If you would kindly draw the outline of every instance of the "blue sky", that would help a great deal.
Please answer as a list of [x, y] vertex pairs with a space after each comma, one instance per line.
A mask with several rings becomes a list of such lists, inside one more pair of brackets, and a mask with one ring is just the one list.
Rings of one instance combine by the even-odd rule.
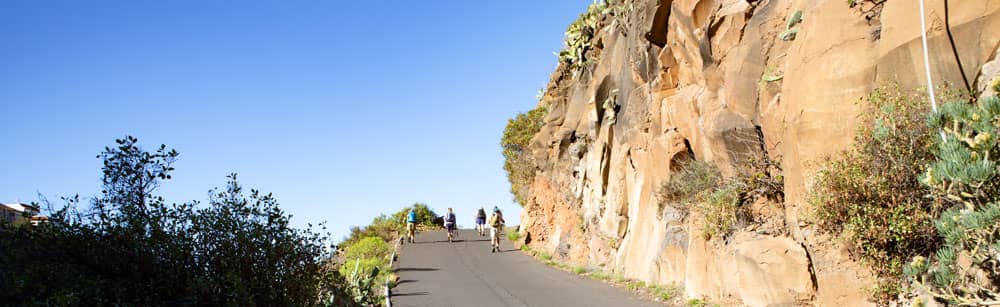
[[100, 161], [94, 157], [117, 138], [134, 134], [147, 149], [165, 143], [181, 152], [174, 178], [163, 185], [160, 192], [173, 202], [205, 199], [210, 188], [224, 185], [227, 173], [238, 172], [243, 185], [274, 193], [297, 225], [326, 221], [337, 240], [353, 225], [364, 225], [374, 216], [420, 201], [440, 211], [452, 205], [467, 226], [475, 207], [499, 205], [515, 223], [520, 207], [511, 202], [498, 142], [507, 118], [534, 107], [536, 91], [545, 85], [557, 61], [552, 53], [560, 48], [564, 29], [591, 0], [527, 1], [68, 1], [0, 0], [0, 121], [0, 202], [35, 201], [39, 192], [50, 199], [76, 194], [91, 196], [99, 193]]

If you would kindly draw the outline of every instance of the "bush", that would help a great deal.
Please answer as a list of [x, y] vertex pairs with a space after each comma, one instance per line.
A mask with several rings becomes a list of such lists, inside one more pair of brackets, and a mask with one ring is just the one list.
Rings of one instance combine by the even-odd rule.
[[418, 224], [433, 227], [439, 226], [435, 222], [437, 214], [425, 204], [421, 203], [416, 203], [413, 205], [402, 209], [394, 213], [390, 216], [383, 214], [375, 217], [369, 225], [362, 227], [355, 226], [350, 228], [350, 234], [340, 242], [340, 246], [349, 246], [365, 238], [376, 236], [387, 242], [395, 241], [405, 230], [405, 224], [409, 210], [416, 210], [417, 216]]
[[714, 164], [698, 161], [690, 161], [681, 165], [679, 170], [671, 172], [670, 177], [667, 181], [663, 183], [658, 192], [659, 199], [658, 216], [662, 216], [663, 210], [665, 206], [669, 205], [678, 210], [682, 216], [688, 216], [690, 209], [689, 203], [702, 200], [722, 182], [722, 175]]
[[436, 220], [438, 217], [437, 213], [430, 209], [426, 204], [418, 202], [411, 206], [402, 209], [392, 215], [392, 219], [399, 222], [403, 225], [405, 225], [408, 214], [410, 210], [415, 210], [417, 217], [417, 224], [434, 227], [439, 226]]
[[982, 99], [975, 106], [962, 101], [950, 102], [942, 106], [940, 110], [929, 117], [930, 127], [941, 130], [945, 140], [935, 138], [934, 155], [935, 159], [920, 180], [932, 190], [935, 199], [952, 207], [935, 221], [937, 233], [943, 239], [943, 244], [929, 260], [922, 256], [916, 256], [905, 269], [905, 273], [913, 281], [936, 297], [957, 305], [989, 305], [1000, 304], [1000, 247], [1000, 172], [997, 162], [1000, 149], [996, 137], [1000, 129], [1000, 98], [993, 96]]
[[520, 239], [520, 233], [518, 232], [516, 227], [508, 227], [506, 231], [507, 231], [507, 238], [512, 242], [514, 242]]
[[[811, 202], [816, 206], [815, 217], [820, 227], [827, 232], [839, 233], [848, 229], [849, 243], [854, 249], [888, 285], [897, 284], [903, 265], [909, 258], [936, 248], [940, 241], [934, 230], [933, 220], [943, 209], [938, 203], [926, 197], [930, 191], [917, 180], [924, 167], [934, 157], [929, 150], [935, 133], [925, 124], [928, 105], [920, 93], [902, 91], [897, 88], [883, 87], [874, 91], [868, 96], [869, 110], [863, 113], [852, 147], [819, 171], [815, 184]], [[883, 301], [894, 297], [899, 288], [883, 285], [878, 298]]]
[[367, 237], [351, 245], [346, 247], [345, 257], [349, 259], [354, 259], [375, 258], [387, 261], [392, 252], [392, 248], [383, 240], [379, 237]]
[[540, 130], [544, 123], [544, 119], [547, 114], [545, 106], [540, 106], [528, 112], [519, 114], [515, 118], [509, 119], [501, 140], [501, 145], [505, 159], [504, 168], [511, 186], [510, 190], [516, 202], [522, 206], [526, 205], [530, 191], [530, 186], [535, 176], [536, 166], [530, 155], [528, 148], [532, 139]]
[[731, 181], [709, 193], [702, 206], [701, 211], [704, 216], [704, 224], [702, 229], [702, 233], [706, 239], [718, 236], [724, 237], [743, 224], [747, 219], [747, 214], [741, 203], [741, 198], [740, 194], [744, 186], [735, 181]]

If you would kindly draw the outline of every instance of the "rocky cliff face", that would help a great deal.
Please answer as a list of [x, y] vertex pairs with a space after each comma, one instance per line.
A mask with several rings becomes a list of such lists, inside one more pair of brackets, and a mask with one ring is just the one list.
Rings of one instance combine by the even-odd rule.
[[[902, 0], [879, 1], [809, 0], [646, 0], [626, 1], [617, 21], [604, 14], [588, 52], [597, 60], [578, 73], [564, 64], [554, 73], [542, 102], [550, 111], [529, 149], [538, 168], [522, 218], [522, 230], [534, 248], [547, 250], [565, 261], [622, 272], [626, 277], [664, 284], [682, 285], [688, 297], [706, 298], [723, 304], [852, 306], [868, 304], [866, 290], [873, 278], [836, 239], [820, 233], [808, 220], [811, 209], [806, 197], [818, 165], [851, 144], [858, 113], [864, 109], [862, 97], [882, 83], [897, 82], [906, 89], [925, 85], [918, 1]], [[766, 155], [779, 161], [783, 169], [785, 201], [758, 201], [753, 204], [754, 213], [762, 218], [725, 237], [706, 240], [698, 231], [704, 222], [696, 215], [685, 215], [667, 206], [660, 208], [656, 191], [685, 160], [711, 161], [730, 177], [743, 157]], [[967, 79], [977, 87], [984, 88], [984, 65], [996, 58], [1000, 37], [1000, 1], [954, 0], [949, 3], [948, 19]], [[936, 84], [965, 87], [945, 32], [944, 0], [926, 0], [932, 73]], [[801, 10], [801, 23], [787, 24]]]

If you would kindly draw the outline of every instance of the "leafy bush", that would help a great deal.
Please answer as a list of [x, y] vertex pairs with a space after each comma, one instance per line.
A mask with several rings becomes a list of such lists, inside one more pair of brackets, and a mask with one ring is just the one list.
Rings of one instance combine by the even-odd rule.
[[439, 215], [429, 208], [426, 204], [418, 202], [409, 207], [405, 207], [391, 216], [394, 221], [398, 221], [404, 225], [410, 210], [414, 210], [416, 212], [418, 224], [433, 227], [439, 226], [436, 220]]
[[507, 231], [507, 238], [512, 242], [514, 242], [520, 239], [520, 234], [517, 230], [516, 227], [508, 227], [506, 231]]
[[925, 123], [928, 104], [919, 93], [901, 91], [894, 87], [885, 87], [874, 90], [868, 97], [869, 109], [862, 115], [853, 146], [819, 172], [813, 189], [812, 202], [816, 207], [815, 216], [822, 230], [834, 233], [849, 230], [849, 242], [860, 255], [886, 282], [877, 298], [883, 301], [894, 297], [899, 288], [887, 285], [898, 284], [903, 265], [909, 258], [936, 248], [940, 241], [934, 230], [933, 220], [942, 210], [941, 205], [926, 196], [930, 191], [917, 180], [924, 166], [933, 159], [930, 149], [934, 133]]
[[376, 236], [387, 242], [397, 239], [401, 233], [405, 232], [405, 225], [408, 212], [412, 209], [416, 211], [417, 215], [418, 224], [433, 227], [439, 226], [435, 222], [437, 214], [425, 204], [421, 203], [416, 203], [413, 205], [402, 209], [394, 213], [390, 216], [383, 214], [375, 217], [369, 225], [363, 227], [355, 226], [350, 228], [350, 232], [348, 236], [341, 241], [340, 246], [349, 246], [361, 240], [369, 237]]
[[1000, 97], [990, 96], [973, 105], [963, 101], [950, 102], [942, 106], [940, 110], [930, 116], [929, 123], [931, 127], [940, 130], [944, 139], [937, 138], [933, 150], [935, 159], [920, 180], [932, 190], [936, 199], [952, 208], [943, 213], [935, 222], [937, 233], [945, 241], [929, 261], [923, 256], [915, 256], [905, 270], [906, 275], [936, 297], [957, 305], [991, 305], [1000, 304], [1000, 210], [1000, 171], [997, 161], [1000, 150], [996, 137], [1000, 129]]
[[683, 216], [687, 216], [690, 210], [689, 203], [702, 200], [717, 187], [723, 181], [721, 173], [715, 165], [705, 162], [692, 160], [680, 166], [679, 170], [671, 172], [670, 177], [667, 181], [663, 183], [658, 192], [659, 199], [658, 216], [662, 216], [662, 211], [666, 205], [670, 205], [679, 211]]
[[704, 224], [702, 228], [702, 233], [706, 239], [718, 236], [725, 236], [729, 234], [747, 220], [747, 214], [741, 203], [741, 192], [745, 186], [736, 181], [730, 181], [714, 190], [707, 195], [700, 212], [704, 215]]
[[536, 166], [528, 151], [531, 140], [540, 130], [544, 123], [544, 119], [547, 114], [545, 106], [541, 106], [528, 112], [519, 114], [515, 118], [509, 119], [501, 140], [502, 153], [505, 159], [504, 168], [511, 186], [511, 192], [515, 201], [522, 206], [526, 205], [530, 191], [530, 186], [535, 176]]
[[289, 227], [289, 218], [272, 195], [253, 190], [247, 193], [231, 174], [225, 189], [213, 191], [207, 207], [199, 208], [195, 202], [168, 205], [163, 198], [154, 194], [161, 183], [170, 178], [177, 152], [161, 146], [154, 153], [141, 150], [135, 137], [116, 140], [117, 146], [106, 148], [98, 157], [103, 160], [102, 192], [83, 208], [79, 197], [66, 198], [67, 205], [52, 214], [52, 222], [36, 227], [0, 227], [0, 282], [6, 287], [0, 294], [0, 301], [14, 305], [76, 305], [93, 306], [116, 305], [154, 306], [169, 305], [274, 305], [354, 304], [345, 299], [342, 280], [327, 266], [329, 242], [326, 236], [308, 229], [302, 230]]
[[345, 257], [349, 259], [356, 259], [373, 258], [382, 259], [387, 261], [388, 256], [390, 256], [392, 249], [386, 242], [379, 237], [368, 237], [357, 242], [351, 245], [346, 248]]

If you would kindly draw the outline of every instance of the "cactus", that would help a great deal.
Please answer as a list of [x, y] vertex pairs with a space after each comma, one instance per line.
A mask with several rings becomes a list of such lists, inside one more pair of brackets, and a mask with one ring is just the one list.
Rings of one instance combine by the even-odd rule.
[[800, 29], [793, 27], [802, 21], [803, 15], [803, 10], [795, 10], [787, 19], [786, 26], [786, 30], [779, 34], [779, 39], [786, 41], [790, 40], [794, 40], [796, 36]]
[[591, 41], [597, 33], [601, 17], [608, 12], [606, 2], [600, 1], [590, 5], [585, 13], [581, 14], [579, 18], [570, 25], [565, 33], [564, 48], [557, 55], [561, 62], [568, 64], [573, 73], [577, 74], [591, 64], [595, 62], [593, 58], [588, 56], [588, 52], [592, 49]]

